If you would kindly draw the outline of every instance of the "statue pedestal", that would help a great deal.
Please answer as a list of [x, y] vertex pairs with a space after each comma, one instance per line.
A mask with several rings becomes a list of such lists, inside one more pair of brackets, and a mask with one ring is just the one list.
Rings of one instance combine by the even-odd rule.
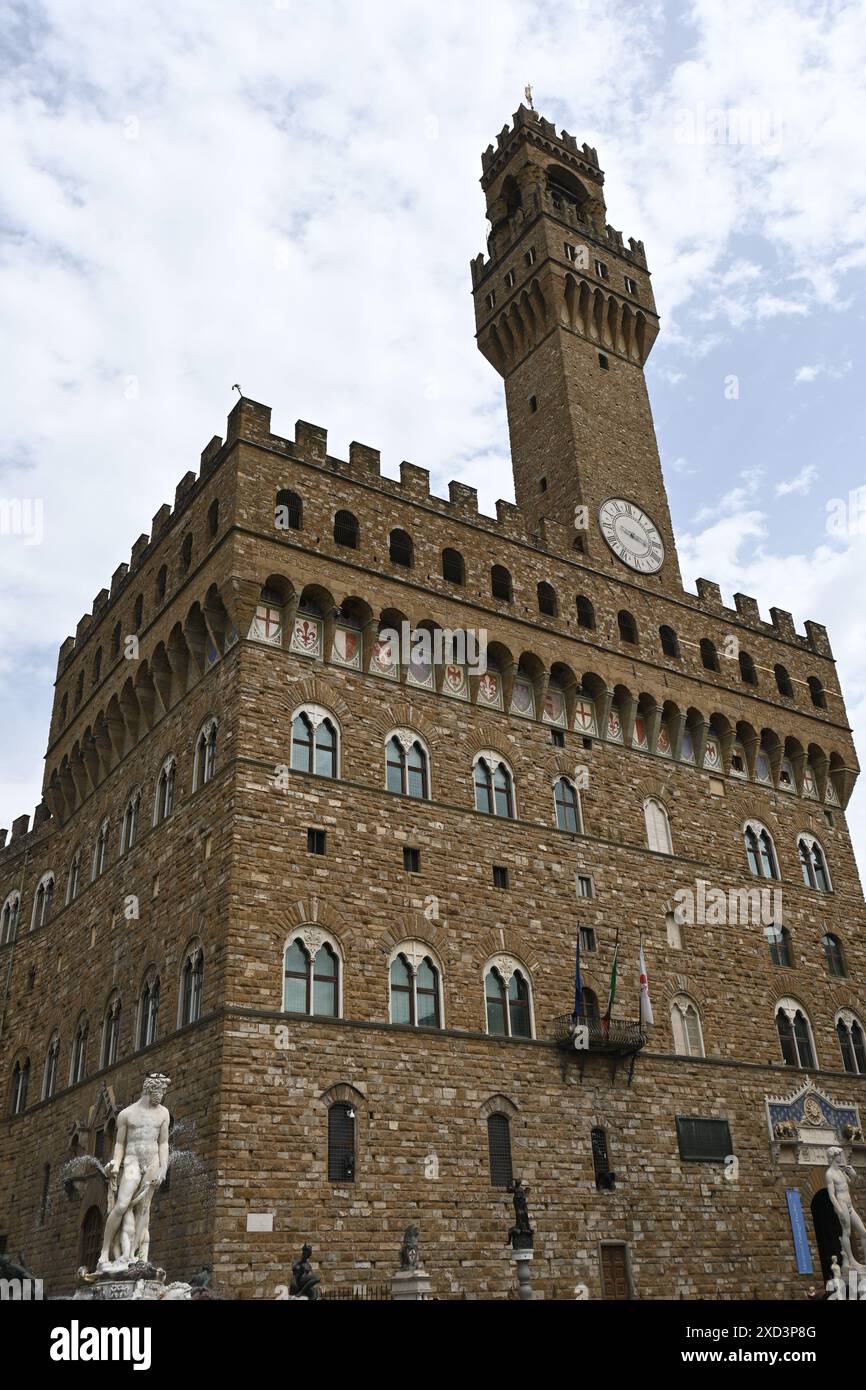
[[516, 1267], [518, 1286], [518, 1298], [523, 1301], [533, 1300], [534, 1296], [532, 1291], [530, 1263], [534, 1257], [534, 1251], [530, 1248], [514, 1248], [511, 1253], [511, 1258]]
[[425, 1270], [419, 1267], [398, 1270], [392, 1277], [392, 1301], [428, 1301], [431, 1296], [431, 1281]]
[[166, 1284], [164, 1270], [149, 1265], [140, 1267], [142, 1273], [132, 1270], [121, 1274], [108, 1272], [91, 1275], [80, 1275], [78, 1286], [73, 1296], [73, 1301], [127, 1301], [132, 1300], [165, 1301], [191, 1300], [192, 1290], [190, 1284], [180, 1281]]

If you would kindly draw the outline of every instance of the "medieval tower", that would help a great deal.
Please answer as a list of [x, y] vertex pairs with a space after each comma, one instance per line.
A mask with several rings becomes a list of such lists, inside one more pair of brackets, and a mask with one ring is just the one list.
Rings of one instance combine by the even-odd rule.
[[[14, 823], [0, 853], [0, 1248], [24, 1256], [51, 1293], [67, 1293], [98, 1248], [115, 1116], [152, 1070], [169, 1075], [175, 1161], [153, 1207], [152, 1250], [176, 1278], [209, 1261], [224, 1295], [271, 1299], [307, 1239], [325, 1289], [389, 1279], [406, 1225], [416, 1223], [437, 1297], [507, 1298], [515, 1277], [505, 1249], [513, 1177], [529, 1184], [536, 1292], [548, 1298], [676, 1298], [796, 1298], [838, 1250], [838, 1228], [822, 1183], [828, 1145], [840, 1144], [863, 1180], [866, 1088], [864, 902], [844, 815], [858, 769], [826, 630], [736, 594], [731, 610], [712, 581], [683, 590], [643, 370], [659, 328], [644, 248], [609, 226], [597, 152], [522, 106], [482, 159], [490, 242], [471, 267], [479, 348], [504, 380], [517, 500], [480, 514], [474, 489], [453, 481], [447, 500], [431, 494], [426, 470], [403, 462], [398, 482], [381, 475], [377, 450], [354, 442], [345, 460], [329, 453], [325, 429], [299, 420], [292, 439], [272, 434], [269, 408], [245, 397], [132, 549], [60, 650], [41, 805]], [[655, 1022], [640, 1016], [638, 962], [642, 943]]]

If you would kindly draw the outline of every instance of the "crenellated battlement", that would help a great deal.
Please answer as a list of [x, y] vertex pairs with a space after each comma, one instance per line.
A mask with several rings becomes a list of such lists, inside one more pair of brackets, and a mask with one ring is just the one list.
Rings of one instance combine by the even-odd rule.
[[554, 123], [547, 120], [534, 110], [521, 104], [513, 116], [513, 126], [505, 124], [497, 135], [495, 148], [491, 143], [482, 154], [482, 168], [485, 179], [494, 177], [500, 160], [508, 157], [512, 139], [522, 131], [530, 133], [558, 148], [568, 156], [572, 156], [587, 166], [587, 171], [597, 179], [604, 179], [599, 166], [597, 151], [584, 142], [580, 147], [575, 137], [563, 129], [559, 133]]
[[[380, 450], [354, 440], [349, 444], [348, 459], [329, 454], [327, 429], [303, 420], [296, 421], [294, 439], [271, 433], [271, 407], [244, 397], [238, 401], [227, 418], [226, 438], [214, 436], [202, 452], [200, 473], [187, 472], [176, 487], [174, 508], [164, 504], [153, 517], [150, 534], [142, 533], [132, 547], [129, 563], [120, 564], [113, 574], [109, 591], [102, 588], [94, 600], [92, 611], [81, 616], [74, 636], [67, 637], [59, 649], [58, 672], [64, 671], [90, 635], [135, 578], [155, 548], [189, 506], [222, 453], [238, 443], [254, 444], [312, 467], [323, 469], [446, 517], [483, 530], [515, 544], [540, 550], [579, 565], [572, 548], [573, 534], [568, 527], [545, 517], [535, 530], [515, 503], [499, 499], [494, 517], [480, 511], [476, 489], [455, 479], [449, 482], [447, 499], [431, 492], [429, 469], [401, 460], [399, 479], [382, 475]], [[734, 608], [723, 604], [718, 584], [699, 578], [695, 595], [683, 589], [679, 601], [711, 616], [796, 645], [832, 661], [832, 652], [824, 625], [807, 620], [804, 633], [797, 632], [790, 612], [773, 607], [768, 620], [762, 617], [756, 599], [740, 594], [734, 595]]]

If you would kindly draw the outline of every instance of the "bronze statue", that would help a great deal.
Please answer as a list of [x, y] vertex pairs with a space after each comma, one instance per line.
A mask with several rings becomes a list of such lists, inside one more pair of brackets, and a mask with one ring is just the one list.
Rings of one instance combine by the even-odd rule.
[[523, 1183], [520, 1178], [516, 1178], [509, 1189], [512, 1195], [515, 1217], [515, 1223], [509, 1232], [508, 1243], [515, 1249], [532, 1249], [534, 1242], [534, 1233], [529, 1220], [527, 1201], [529, 1187]]
[[310, 1262], [312, 1251], [311, 1245], [305, 1243], [303, 1247], [301, 1257], [292, 1264], [292, 1282], [290, 1290], [290, 1294], [295, 1297], [305, 1298], [309, 1300], [316, 1300], [321, 1297], [317, 1286], [320, 1282], [320, 1276], [313, 1274]]

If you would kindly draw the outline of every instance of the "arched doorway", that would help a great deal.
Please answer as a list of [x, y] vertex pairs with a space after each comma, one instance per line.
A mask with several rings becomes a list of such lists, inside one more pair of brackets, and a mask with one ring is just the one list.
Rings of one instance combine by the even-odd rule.
[[81, 1226], [80, 1245], [80, 1262], [90, 1273], [94, 1270], [100, 1253], [103, 1225], [103, 1215], [99, 1207], [94, 1205], [88, 1208]]
[[816, 1192], [811, 1202], [811, 1212], [824, 1280], [831, 1278], [831, 1258], [835, 1255], [840, 1257], [841, 1247], [841, 1227], [825, 1187]]

